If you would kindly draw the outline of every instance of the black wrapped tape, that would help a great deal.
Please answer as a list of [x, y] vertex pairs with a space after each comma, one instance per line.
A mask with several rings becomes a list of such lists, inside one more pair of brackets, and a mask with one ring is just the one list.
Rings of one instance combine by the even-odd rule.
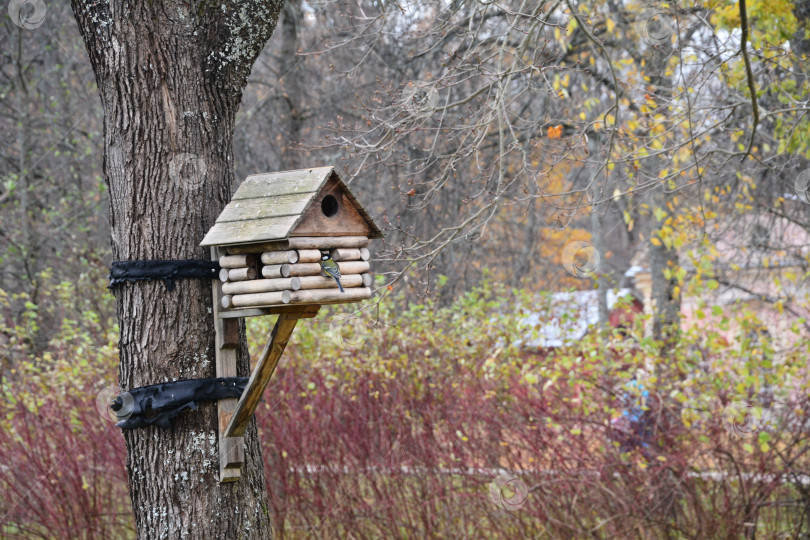
[[225, 377], [184, 380], [169, 382], [137, 388], [117, 395], [110, 406], [119, 420], [115, 425], [124, 429], [132, 429], [155, 425], [163, 427], [170, 427], [170, 420], [186, 409], [197, 410], [197, 402], [234, 398], [240, 398], [249, 380], [247, 377]]

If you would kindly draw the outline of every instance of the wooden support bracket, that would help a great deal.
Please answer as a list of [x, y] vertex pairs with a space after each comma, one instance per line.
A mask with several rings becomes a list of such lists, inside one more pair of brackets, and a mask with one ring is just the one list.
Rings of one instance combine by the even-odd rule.
[[[220, 482], [230, 482], [239, 480], [244, 459], [244, 433], [299, 319], [315, 317], [321, 305], [283, 306], [222, 311], [221, 306], [221, 282], [216, 279], [212, 281], [214, 319], [216, 338], [216, 377], [237, 377], [236, 365], [239, 343], [239, 320], [244, 317], [278, 314], [278, 318], [269, 340], [252, 372], [247, 385], [240, 399], [223, 399], [217, 401], [220, 466]], [[223, 248], [211, 247], [211, 254], [215, 261], [225, 254]]]
[[[237, 377], [236, 369], [239, 341], [239, 318], [225, 319], [218, 317], [221, 304], [221, 286], [219, 280], [213, 280], [213, 304], [216, 341], [215, 357], [216, 361], [216, 377]], [[223, 434], [235, 410], [238, 400], [234, 398], [217, 400], [220, 467], [220, 482], [226, 482], [237, 481], [241, 475], [241, 467], [244, 461], [244, 444], [242, 438], [226, 438]], [[211, 251], [213, 260], [218, 260], [225, 251], [212, 246]]]
[[300, 317], [298, 313], [283, 313], [279, 315], [268, 342], [259, 358], [247, 385], [224, 432], [224, 437], [230, 437], [241, 438], [244, 434], [250, 419], [254, 413], [270, 379]]

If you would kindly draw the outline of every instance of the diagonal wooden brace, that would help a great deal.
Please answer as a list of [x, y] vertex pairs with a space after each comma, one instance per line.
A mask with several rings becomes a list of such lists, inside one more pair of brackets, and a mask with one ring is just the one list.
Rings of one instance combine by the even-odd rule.
[[233, 437], [241, 439], [245, 432], [250, 419], [254, 413], [269, 381], [300, 317], [301, 313], [283, 313], [279, 315], [270, 337], [259, 358], [246, 387], [234, 410], [223, 436], [229, 438]]

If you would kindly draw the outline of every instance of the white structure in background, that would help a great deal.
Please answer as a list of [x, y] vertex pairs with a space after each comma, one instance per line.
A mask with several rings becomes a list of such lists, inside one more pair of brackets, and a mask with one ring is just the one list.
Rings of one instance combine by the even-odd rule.
[[[545, 305], [531, 307], [534, 310], [521, 321], [526, 338], [518, 345], [524, 348], [554, 348], [572, 345], [584, 337], [590, 328], [599, 324], [599, 302], [597, 290], [554, 293], [548, 298]], [[632, 290], [628, 288], [607, 291], [607, 305], [609, 313], [613, 311], [619, 298], [626, 298], [628, 303], [638, 302]]]

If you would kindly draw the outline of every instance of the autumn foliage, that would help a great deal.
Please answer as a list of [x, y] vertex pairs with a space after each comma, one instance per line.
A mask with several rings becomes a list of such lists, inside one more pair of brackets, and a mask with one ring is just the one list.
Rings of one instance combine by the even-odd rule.
[[[637, 370], [656, 360], [655, 344], [640, 336], [640, 319], [629, 337], [595, 331], [571, 349], [527, 352], [517, 344], [534, 330], [521, 325], [521, 306], [544, 299], [490, 287], [470, 292], [445, 309], [428, 303], [405, 305], [392, 298], [383, 301], [374, 315], [342, 319], [346, 314], [331, 311], [301, 325], [257, 412], [273, 518], [281, 538], [389, 537], [584, 538], [752, 538], [800, 537], [808, 531], [808, 406], [798, 348], [772, 368], [772, 379], [753, 380], [747, 371], [768, 349], [761, 344], [719, 345], [686, 333], [684, 349], [658, 365], [656, 379]], [[126, 538], [134, 536], [126, 485], [125, 450], [120, 431], [98, 412], [95, 401], [100, 389], [115, 383], [114, 329], [108, 312], [79, 325], [66, 320], [40, 353], [3, 376], [4, 401], [0, 439], [3, 538]], [[248, 330], [254, 352], [260, 346], [271, 321], [254, 318]], [[643, 430], [620, 420], [634, 406], [643, 409]], [[26, 331], [5, 321], [6, 333]], [[32, 351], [25, 336], [16, 349]], [[88, 361], [82, 366], [72, 365], [82, 354]]]

